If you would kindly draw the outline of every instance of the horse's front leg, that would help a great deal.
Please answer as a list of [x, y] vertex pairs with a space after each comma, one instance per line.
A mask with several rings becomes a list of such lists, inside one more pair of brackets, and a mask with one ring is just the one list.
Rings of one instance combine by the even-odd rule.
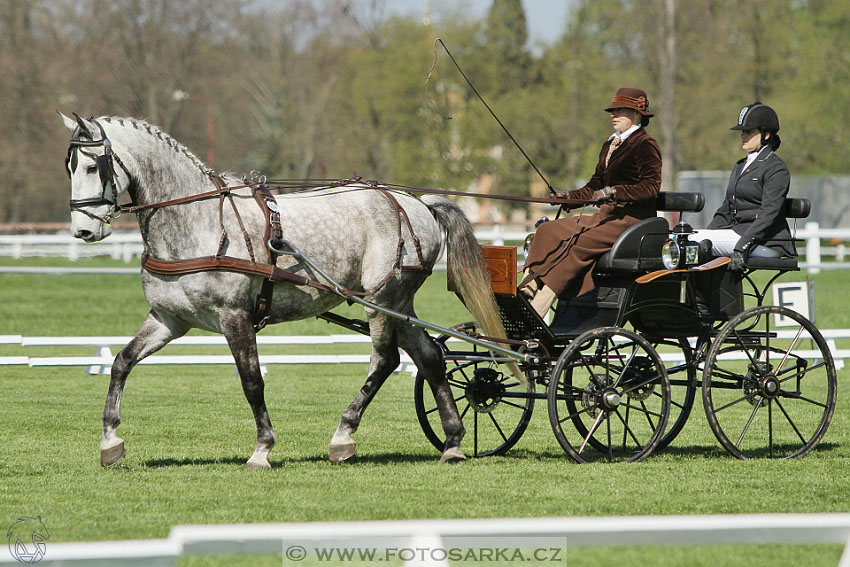
[[102, 418], [103, 430], [100, 446], [101, 456], [101, 465], [107, 467], [116, 464], [123, 456], [125, 452], [123, 439], [118, 436], [116, 431], [120, 421], [120, 406], [127, 376], [139, 361], [157, 351], [175, 338], [183, 335], [189, 329], [173, 322], [169, 325], [152, 310], [148, 315], [137, 334], [118, 354], [113, 361], [109, 388]]
[[253, 454], [246, 464], [248, 469], [266, 469], [271, 468], [268, 455], [275, 443], [275, 434], [269, 417], [264, 398], [264, 383], [260, 367], [255, 333], [250, 315], [245, 312], [221, 317], [222, 330], [234, 357], [241, 380], [243, 391], [251, 407], [257, 427], [257, 445]]

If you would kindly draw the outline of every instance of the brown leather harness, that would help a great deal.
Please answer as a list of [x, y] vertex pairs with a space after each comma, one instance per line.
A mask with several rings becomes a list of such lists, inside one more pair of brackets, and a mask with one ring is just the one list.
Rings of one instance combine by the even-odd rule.
[[[431, 269], [425, 267], [419, 238], [415, 235], [410, 219], [393, 194], [399, 192], [413, 196], [417, 193], [468, 196], [538, 202], [565, 205], [578, 205], [586, 202], [560, 198], [534, 198], [457, 192], [364, 181], [359, 177], [342, 180], [290, 180], [274, 181], [274, 187], [291, 189], [331, 188], [363, 183], [354, 190], [376, 190], [388, 200], [396, 213], [398, 243], [395, 261], [389, 273], [370, 290], [363, 292], [349, 290], [335, 282], [290, 243], [283, 239], [279, 210], [265, 178], [246, 180], [244, 185], [228, 187], [222, 178], [210, 170], [204, 170], [216, 186], [215, 190], [194, 195], [146, 205], [119, 205], [114, 163], [118, 164], [130, 179], [131, 175], [120, 159], [112, 150], [112, 145], [103, 128], [95, 119], [89, 118], [98, 126], [101, 140], [94, 140], [95, 133], [90, 132], [81, 119], [77, 116], [79, 127], [72, 136], [66, 161], [69, 176], [78, 164], [78, 152], [83, 152], [96, 161], [103, 191], [102, 196], [94, 199], [70, 200], [71, 210], [81, 212], [107, 225], [122, 213], [136, 213], [218, 197], [221, 235], [216, 255], [179, 260], [162, 260], [149, 256], [144, 224], [140, 222], [145, 251], [142, 256], [142, 267], [149, 272], [165, 275], [180, 275], [211, 271], [227, 271], [264, 277], [264, 281], [254, 307], [254, 324], [257, 331], [267, 324], [274, 283], [279, 282], [311, 287], [347, 298], [372, 296], [395, 276], [406, 271], [416, 271], [431, 274]], [[232, 190], [250, 187], [254, 198], [263, 211], [266, 226], [264, 236], [268, 254], [267, 262], [258, 262], [250, 238], [234, 201]], [[241, 230], [250, 260], [230, 257], [223, 254], [229, 236], [224, 225], [224, 212], [225, 201], [229, 202]], [[283, 254], [298, 256], [323, 276], [328, 284], [281, 269], [276, 264], [277, 257]], [[403, 265], [404, 241], [402, 223], [406, 225], [417, 255], [418, 265]], [[106, 216], [95, 216], [84, 207], [107, 204], [110, 208]], [[104, 154], [99, 156], [80, 148], [104, 146]]]
[[[362, 188], [376, 190], [387, 199], [395, 211], [398, 242], [395, 261], [389, 273], [372, 288], [365, 292], [352, 291], [329, 280], [331, 285], [279, 268], [275, 262], [281, 254], [298, 254], [297, 250], [284, 239], [278, 206], [268, 186], [261, 181], [249, 180], [242, 186], [228, 187], [220, 176], [210, 172], [210, 177], [218, 189], [192, 196], [146, 205], [122, 207], [122, 211], [134, 213], [183, 204], [217, 196], [219, 200], [219, 214], [221, 233], [218, 249], [215, 255], [179, 260], [162, 260], [150, 256], [146, 250], [141, 259], [143, 268], [150, 272], [165, 275], [180, 275], [212, 271], [226, 271], [264, 277], [264, 281], [256, 300], [253, 316], [255, 330], [259, 331], [268, 323], [274, 284], [279, 282], [312, 287], [318, 290], [337, 294], [347, 298], [353, 296], [367, 297], [373, 295], [399, 273], [407, 271], [416, 271], [430, 274], [431, 270], [425, 266], [420, 241], [416, 235], [407, 213], [390, 191], [376, 185], [367, 185]], [[232, 190], [250, 187], [254, 198], [262, 210], [265, 221], [264, 241], [267, 249], [267, 257], [260, 263], [254, 252], [251, 240], [232, 196]], [[250, 260], [231, 257], [222, 254], [229, 236], [224, 224], [224, 213], [225, 201], [229, 202], [236, 218], [244, 239]], [[416, 252], [417, 264], [403, 265], [404, 240], [402, 222], [406, 225]]]

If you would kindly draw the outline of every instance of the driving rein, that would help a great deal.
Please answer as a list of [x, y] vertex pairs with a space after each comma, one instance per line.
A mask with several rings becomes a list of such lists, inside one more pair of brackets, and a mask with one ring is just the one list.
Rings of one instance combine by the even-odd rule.
[[[396, 214], [398, 243], [393, 267], [374, 287], [364, 292], [350, 290], [340, 285], [283, 237], [278, 205], [268, 186], [253, 180], [245, 181], [245, 185], [228, 188], [220, 176], [210, 172], [210, 177], [219, 189], [193, 196], [149, 205], [122, 207], [122, 211], [131, 213], [187, 203], [218, 196], [220, 225], [222, 232], [216, 255], [180, 260], [161, 260], [150, 256], [146, 251], [141, 257], [142, 267], [150, 272], [165, 275], [179, 275], [211, 271], [227, 271], [264, 277], [264, 281], [254, 307], [254, 329], [258, 331], [267, 325], [273, 292], [273, 284], [278, 282], [310, 287], [349, 298], [353, 296], [368, 297], [377, 292], [400, 272], [416, 271], [430, 274], [431, 270], [425, 267], [420, 242], [405, 211], [391, 192], [379, 187], [369, 187], [376, 190], [390, 202]], [[257, 262], [250, 238], [232, 196], [232, 190], [250, 187], [254, 197], [263, 212], [266, 226], [264, 240], [267, 246], [267, 262]], [[223, 250], [229, 237], [223, 223], [224, 200], [229, 202], [242, 232], [250, 260], [225, 256]], [[323, 282], [282, 269], [275, 264], [280, 255], [290, 255], [296, 257], [322, 276], [328, 283]], [[416, 252], [418, 264], [402, 265], [405, 241], [402, 231], [402, 221], [407, 226]]]
[[[389, 273], [370, 290], [363, 292], [352, 291], [340, 285], [283, 237], [278, 205], [264, 178], [243, 180], [243, 185], [228, 187], [221, 177], [209, 170], [205, 172], [215, 185], [217, 189], [195, 195], [147, 205], [119, 205], [115, 169], [116, 162], [128, 177], [128, 193], [134, 201], [130, 188], [133, 183], [132, 175], [114, 152], [101, 124], [90, 117], [100, 130], [100, 140], [84, 139], [91, 135], [79, 128], [72, 135], [65, 164], [69, 178], [78, 165], [78, 152], [94, 160], [103, 190], [101, 197], [69, 200], [70, 209], [107, 225], [124, 213], [136, 213], [218, 197], [221, 235], [216, 255], [180, 260], [160, 260], [149, 255], [146, 235], [142, 229], [144, 249], [141, 259], [142, 267], [149, 272], [164, 275], [179, 275], [213, 271], [226, 271], [264, 277], [264, 281], [254, 308], [254, 328], [259, 331], [267, 324], [274, 283], [279, 282], [311, 287], [347, 298], [354, 296], [367, 297], [375, 293], [402, 271], [432, 272], [425, 267], [419, 239], [415, 234], [406, 212], [394, 197], [393, 192], [453, 195], [540, 202], [565, 206], [588, 204], [584, 201], [561, 198], [538, 198], [470, 193], [387, 184], [363, 180], [359, 177], [342, 180], [284, 180], [280, 186], [305, 189], [342, 187], [354, 183], [364, 183], [355, 190], [376, 190], [390, 202], [395, 212], [398, 242], [395, 261]], [[249, 188], [262, 211], [265, 221], [264, 241], [268, 249], [266, 262], [258, 262], [248, 233], [233, 199], [232, 190]], [[242, 232], [250, 260], [226, 256], [222, 254], [229, 237], [224, 225], [224, 201], [229, 202]], [[276, 261], [280, 255], [290, 255], [299, 259], [324, 278], [326, 283], [290, 272], [277, 266]], [[406, 225], [417, 255], [418, 264], [403, 266], [404, 244], [402, 222]], [[100, 217], [85, 208], [108, 205], [109, 211]], [[99, 155], [85, 148], [104, 147], [104, 153]]]
[[[253, 316], [255, 330], [259, 331], [267, 324], [273, 291], [273, 284], [277, 282], [310, 287], [349, 298], [353, 296], [367, 297], [374, 294], [400, 272], [415, 271], [431, 274], [431, 270], [425, 267], [419, 238], [415, 234], [407, 214], [389, 190], [373, 184], [363, 186], [363, 190], [376, 190], [387, 199], [395, 211], [398, 242], [395, 261], [389, 273], [372, 288], [364, 292], [352, 291], [340, 285], [284, 238], [277, 202], [264, 180], [243, 180], [244, 185], [229, 187], [220, 176], [212, 172], [206, 172], [217, 189], [195, 195], [147, 205], [119, 205], [114, 163], [119, 164], [132, 184], [132, 177], [118, 156], [113, 152], [111, 141], [106, 137], [103, 127], [93, 120], [100, 130], [101, 140], [84, 140], [77, 131], [72, 137], [65, 163], [69, 177], [78, 165], [78, 152], [95, 160], [103, 191], [100, 198], [70, 199], [70, 208], [108, 225], [122, 213], [138, 213], [218, 197], [221, 234], [216, 255], [179, 260], [163, 260], [152, 257], [148, 251], [147, 239], [142, 231], [144, 250], [141, 259], [142, 267], [149, 272], [164, 275], [180, 275], [212, 271], [226, 271], [264, 277], [264, 281], [256, 300]], [[261, 209], [265, 220], [264, 241], [267, 247], [265, 262], [258, 262], [250, 237], [234, 201], [232, 191], [250, 187], [253, 197]], [[229, 236], [224, 224], [224, 211], [225, 201], [229, 202], [243, 236], [250, 260], [227, 256], [223, 253]], [[322, 276], [328, 283], [290, 272], [277, 266], [276, 261], [280, 255], [290, 255], [298, 258]], [[402, 263], [405, 241], [402, 230], [402, 222], [406, 225], [416, 252], [418, 264], [406, 265]], [[98, 216], [84, 207], [108, 205], [110, 210], [103, 216]], [[339, 187], [358, 180], [336, 180], [329, 186]], [[105, 151], [101, 156], [83, 148], [103, 147]]]

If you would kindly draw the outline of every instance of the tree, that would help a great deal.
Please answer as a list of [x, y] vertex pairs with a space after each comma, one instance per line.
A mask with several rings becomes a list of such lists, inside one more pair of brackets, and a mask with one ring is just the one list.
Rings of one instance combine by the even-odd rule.
[[[51, 198], [51, 194], [42, 190], [47, 180], [57, 184], [61, 177], [61, 159], [51, 152], [59, 149], [52, 141], [52, 117], [43, 112], [43, 108], [51, 106], [53, 85], [49, 78], [58, 68], [57, 61], [51, 58], [51, 50], [44, 50], [56, 37], [48, 4], [26, 0], [1, 0], [0, 5], [0, 93], [0, 122], [3, 126], [4, 135], [0, 137], [0, 176], [6, 185], [0, 193], [0, 221], [17, 222], [53, 219], [60, 215], [64, 205]], [[45, 172], [45, 163], [52, 156], [57, 167], [51, 176]], [[62, 49], [59, 45], [54, 45], [54, 49]]]
[[[850, 4], [843, 0], [608, 0], [574, 0], [561, 38], [535, 57], [526, 50], [528, 30], [521, 0], [493, 0], [485, 18], [471, 19], [463, 3], [442, 3], [447, 9], [426, 26], [415, 18], [390, 15], [387, 0], [291, 0], [275, 3], [240, 0], [0, 0], [0, 143], [0, 221], [67, 220], [67, 181], [61, 165], [69, 140], [53, 111], [132, 116], [152, 121], [202, 156], [207, 145], [205, 100], [215, 122], [216, 168], [246, 172], [256, 168], [271, 177], [345, 177], [353, 174], [406, 184], [465, 189], [486, 171], [496, 193], [528, 195], [536, 174], [441, 51], [427, 91], [424, 81], [433, 60], [432, 41], [440, 35], [484, 98], [556, 190], [573, 188], [591, 176], [602, 142], [610, 133], [610, 121], [602, 110], [619, 86], [636, 86], [648, 91], [655, 116], [649, 128], [663, 148], [665, 190], [679, 169], [728, 169], [741, 153], [737, 138], [729, 129], [741, 107], [756, 100], [772, 105], [781, 117], [783, 145], [780, 151], [793, 173], [844, 173], [850, 170], [841, 141], [843, 124], [832, 113], [850, 106]], [[192, 94], [188, 101], [174, 101], [176, 89]]]
[[792, 174], [803, 173], [831, 174], [850, 171], [847, 155], [843, 122], [835, 116], [850, 106], [850, 55], [846, 48], [850, 40], [850, 4], [841, 0], [818, 0], [797, 4], [790, 18], [793, 24], [788, 34], [794, 38], [791, 55], [784, 61], [788, 68], [783, 86], [772, 93], [780, 118], [782, 145], [780, 151]]
[[659, 51], [660, 68], [659, 89], [660, 110], [657, 118], [660, 122], [661, 138], [663, 142], [662, 151], [662, 190], [674, 190], [674, 173], [677, 169], [678, 141], [676, 137], [676, 84], [678, 60], [677, 55], [676, 12], [676, 0], [662, 0], [662, 38]]
[[526, 85], [531, 64], [531, 57], [527, 50], [528, 33], [525, 13], [521, 0], [494, 0], [486, 16], [485, 41], [485, 57], [492, 72], [487, 90], [496, 95], [521, 88]]

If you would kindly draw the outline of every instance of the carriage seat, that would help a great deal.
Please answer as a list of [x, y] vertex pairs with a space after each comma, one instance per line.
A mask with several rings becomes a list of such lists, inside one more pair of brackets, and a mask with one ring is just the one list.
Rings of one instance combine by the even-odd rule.
[[[595, 268], [596, 273], [621, 274], [664, 269], [661, 259], [661, 249], [669, 235], [669, 224], [664, 217], [652, 217], [643, 220], [625, 230], [614, 244], [611, 250], [600, 257]], [[704, 195], [700, 193], [670, 192], [661, 191], [656, 198], [656, 207], [658, 211], [697, 212], [702, 210], [705, 202]]]
[[[643, 220], [627, 229], [614, 244], [611, 250], [600, 258], [595, 269], [596, 273], [611, 274], [621, 274], [664, 269], [661, 259], [661, 248], [668, 237], [669, 227], [665, 219], [660, 216]], [[704, 206], [704, 194], [694, 193], [660, 192], [657, 198], [656, 206], [658, 211], [699, 212]], [[747, 267], [754, 269], [795, 270], [799, 267], [796, 258], [790, 257], [778, 258], [748, 258]], [[787, 218], [807, 218], [811, 211], [811, 201], [804, 198], [786, 198], [782, 214]]]
[[[763, 258], [752, 257], [747, 259], [746, 264], [748, 268], [755, 269], [788, 270], [794, 270], [798, 269], [798, 264], [797, 259], [793, 257]], [[783, 213], [786, 218], [807, 218], [811, 211], [811, 203], [809, 199], [801, 198], [786, 198], [783, 209]]]

